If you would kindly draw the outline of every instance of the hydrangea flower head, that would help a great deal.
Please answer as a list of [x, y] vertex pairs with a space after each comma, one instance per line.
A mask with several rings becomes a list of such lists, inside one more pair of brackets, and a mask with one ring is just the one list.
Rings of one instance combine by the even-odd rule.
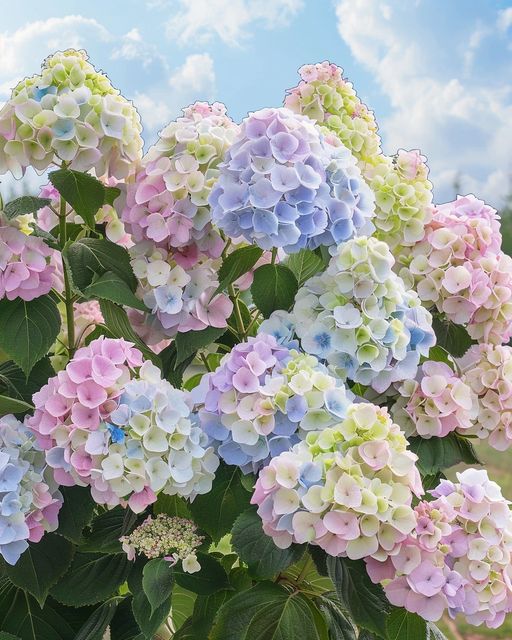
[[12, 300], [19, 298], [29, 301], [48, 293], [52, 288], [54, 268], [50, 260], [54, 251], [40, 238], [23, 233], [18, 227], [16, 221], [10, 222], [4, 220], [0, 211], [0, 299], [5, 298]]
[[472, 432], [482, 439], [487, 438], [490, 445], [500, 451], [506, 451], [512, 444], [512, 347], [505, 345], [479, 344], [471, 347], [462, 358], [457, 361], [462, 373], [461, 378], [471, 389], [478, 399], [478, 415], [475, 427]]
[[424, 238], [401, 256], [399, 261], [404, 265], [399, 273], [410, 286], [416, 288], [421, 299], [428, 306], [435, 307], [452, 322], [466, 326], [471, 337], [479, 341], [497, 343], [506, 342], [512, 334], [512, 259], [500, 250], [501, 239], [495, 211], [471, 195], [435, 208], [432, 220], [426, 225]]
[[438, 621], [446, 610], [453, 617], [461, 613], [470, 625], [484, 624], [494, 629], [502, 624], [506, 614], [512, 611], [512, 584], [510, 580], [510, 566], [512, 546], [512, 517], [508, 501], [503, 498], [500, 487], [489, 479], [485, 470], [468, 469], [457, 475], [458, 482], [443, 480], [432, 493], [434, 501], [420, 503], [415, 509], [416, 526], [404, 541], [398, 544], [387, 559], [367, 559], [368, 572], [374, 582], [383, 582], [387, 597], [393, 605], [404, 607], [430, 621]]
[[292, 313], [296, 332], [301, 341], [301, 349], [333, 364], [341, 377], [372, 386], [380, 393], [394, 382], [414, 377], [421, 355], [426, 356], [430, 347], [436, 342], [430, 314], [422, 307], [415, 292], [405, 290], [404, 283], [392, 270], [394, 260], [386, 244], [374, 238], [361, 236], [340, 245], [331, 260], [327, 271], [310, 279], [298, 291]]
[[127, 554], [130, 560], [135, 560], [137, 553], [151, 559], [163, 557], [174, 565], [181, 560], [184, 572], [193, 573], [201, 569], [197, 559], [196, 550], [203, 542], [204, 537], [196, 533], [197, 527], [193, 522], [185, 518], [173, 517], [160, 513], [154, 519], [151, 515], [129, 535], [121, 538], [123, 549]]
[[206, 258], [198, 260], [193, 251], [191, 261], [186, 254], [173, 253], [161, 247], [157, 247], [150, 241], [141, 241], [129, 249], [132, 257], [131, 264], [135, 275], [139, 282], [138, 294], [152, 313], [149, 322], [154, 325], [152, 331], [157, 342], [163, 337], [174, 337], [176, 333], [203, 329], [210, 326], [222, 328], [227, 326], [227, 321], [232, 312], [233, 304], [225, 293], [214, 294], [218, 285], [217, 262]]
[[217, 232], [212, 228], [208, 197], [219, 173], [218, 165], [240, 129], [227, 115], [225, 106], [220, 103], [211, 104], [198, 102], [183, 110], [184, 115], [164, 128], [157, 143], [149, 149], [134, 183], [128, 186], [126, 204], [123, 213], [123, 219], [130, 229], [135, 241], [150, 240], [158, 246], [167, 249], [181, 249], [195, 243], [201, 253], [213, 258], [219, 258], [224, 244]]
[[43, 63], [41, 73], [25, 79], [15, 87], [10, 98], [0, 111], [0, 173], [10, 172], [19, 179], [29, 165], [41, 172], [53, 164], [60, 165], [63, 161], [72, 169], [83, 171], [93, 169], [98, 176], [113, 176], [119, 179], [125, 178], [132, 173], [134, 163], [140, 159], [142, 147], [140, 118], [133, 105], [119, 94], [106, 76], [99, 72], [89, 63], [85, 52], [69, 49], [48, 57]]
[[262, 333], [235, 346], [231, 352], [224, 357], [216, 371], [205, 376], [199, 386], [194, 391], [194, 400], [201, 406], [199, 416], [203, 429], [212, 439], [220, 456], [226, 463], [240, 466], [244, 472], [257, 471], [272, 458], [289, 449], [311, 430], [324, 428], [337, 422], [345, 413], [348, 403], [345, 388], [320, 365], [315, 357], [292, 350], [278, 344], [273, 336]]
[[478, 415], [478, 403], [477, 398], [468, 384], [461, 379], [447, 363], [432, 361], [426, 361], [419, 368], [415, 379], [406, 380], [397, 385], [400, 396], [391, 411], [395, 421], [401, 425], [407, 435], [418, 435], [424, 438], [437, 437], [443, 437], [456, 430], [461, 434], [471, 434]]
[[46, 532], [57, 530], [59, 510], [62, 504], [62, 497], [47, 470], [44, 454], [37, 445], [33, 436], [23, 423], [19, 422], [12, 414], [0, 417], [0, 554], [7, 563], [13, 565], [17, 562], [20, 556], [28, 547], [28, 542], [38, 542]]
[[288, 108], [260, 110], [249, 115], [242, 123], [241, 131], [228, 151], [220, 168], [220, 176], [209, 198], [214, 223], [231, 238], [243, 237], [249, 242], [254, 242], [264, 249], [283, 248], [288, 252], [295, 252], [306, 247], [328, 246], [346, 240], [359, 232], [374, 230], [369, 220], [373, 214], [373, 196], [363, 179], [349, 150], [339, 142], [337, 146], [328, 143], [310, 119], [293, 113]]
[[127, 503], [133, 511], [139, 512], [156, 500], [156, 494], [161, 491], [190, 498], [210, 490], [218, 459], [207, 445], [207, 436], [193, 422], [190, 396], [186, 393], [175, 389], [161, 377], [159, 369], [148, 361], [143, 363], [140, 352], [122, 339], [99, 338], [77, 351], [70, 363], [34, 395], [35, 413], [27, 422], [46, 451], [47, 463], [53, 468], [56, 481], [66, 485], [90, 485], [93, 498], [100, 504], [114, 505]]
[[407, 449], [407, 441], [397, 425], [393, 424], [386, 410], [371, 404], [362, 403], [350, 405], [346, 417], [331, 427], [309, 433], [305, 440], [275, 458], [260, 472], [252, 499], [262, 520], [264, 533], [272, 537], [277, 547], [286, 548], [293, 542], [318, 545], [330, 555], [358, 559], [368, 556], [382, 557], [415, 528], [414, 510], [411, 506], [413, 494], [420, 495], [422, 490], [419, 474], [415, 464], [418, 457]]
[[428, 168], [425, 157], [417, 150], [406, 151], [401, 148], [394, 157], [381, 156], [375, 165], [367, 167], [364, 176], [375, 195], [375, 217], [373, 221], [376, 227], [375, 237], [386, 242], [394, 253], [400, 252], [402, 246], [412, 246], [424, 237], [425, 226], [432, 218], [432, 184], [428, 179]]
[[373, 164], [381, 153], [379, 137], [377, 131], [377, 125], [373, 114], [359, 99], [351, 83], [343, 78], [343, 69], [326, 61], [319, 64], [310, 64], [302, 66], [299, 70], [301, 80], [298, 86], [288, 91], [284, 105], [295, 112], [309, 117], [338, 138], [358, 160], [363, 168], [368, 163]]

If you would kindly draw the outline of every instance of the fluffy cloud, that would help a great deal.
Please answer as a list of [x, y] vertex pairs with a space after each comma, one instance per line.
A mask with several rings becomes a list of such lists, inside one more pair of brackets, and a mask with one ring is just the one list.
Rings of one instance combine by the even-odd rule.
[[[512, 117], [512, 86], [505, 84], [499, 88], [475, 76], [451, 77], [446, 74], [452, 60], [440, 58], [436, 34], [420, 30], [413, 31], [404, 5], [398, 2], [384, 3], [373, 0], [341, 0], [336, 7], [339, 32], [356, 59], [372, 73], [393, 107], [392, 115], [380, 122], [386, 152], [393, 152], [398, 148], [420, 148], [429, 158], [437, 199], [442, 200], [451, 197], [454, 177], [458, 172], [462, 191], [472, 191], [498, 205], [508, 186], [507, 172], [510, 168], [509, 124]], [[479, 28], [461, 50], [462, 67], [470, 65], [477, 49], [482, 46], [484, 41], [493, 43], [493, 39], [487, 37], [497, 26], [489, 25]], [[468, 45], [471, 54], [468, 59]]]
[[167, 24], [167, 32], [168, 36], [183, 45], [194, 41], [205, 42], [216, 36], [229, 45], [237, 45], [249, 35], [249, 28], [254, 24], [261, 25], [266, 28], [273, 28], [285, 25], [299, 12], [303, 5], [303, 0], [179, 0], [169, 4], [173, 9], [179, 4], [179, 8]]
[[143, 67], [147, 67], [154, 61], [160, 62], [166, 70], [167, 65], [165, 57], [161, 55], [155, 45], [145, 42], [138, 28], [133, 28], [126, 33], [116, 45], [112, 51], [111, 58], [115, 60], [119, 59], [131, 61], [136, 60], [141, 62]]

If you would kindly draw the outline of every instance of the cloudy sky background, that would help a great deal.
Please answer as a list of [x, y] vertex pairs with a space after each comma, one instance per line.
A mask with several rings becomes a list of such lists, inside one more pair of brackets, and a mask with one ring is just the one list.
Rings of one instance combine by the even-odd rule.
[[[303, 64], [327, 59], [342, 66], [364, 101], [375, 111], [387, 154], [399, 148], [419, 148], [428, 157], [437, 203], [453, 198], [453, 182], [458, 175], [462, 193], [473, 192], [498, 207], [512, 184], [512, 2], [501, 0], [92, 0], [55, 0], [15, 2], [0, 1], [10, 10], [2, 12], [0, 39], [0, 103], [7, 98], [17, 80], [38, 70], [41, 61], [54, 50], [72, 47], [86, 48], [93, 63], [106, 72], [123, 94], [134, 101], [142, 116], [146, 143], [151, 143], [162, 126], [179, 114], [180, 108], [197, 99], [223, 101], [236, 121], [257, 108], [281, 105], [285, 89], [298, 83], [297, 69]], [[41, 179], [28, 176], [32, 187], [41, 183]], [[11, 188], [4, 178], [2, 190]]]

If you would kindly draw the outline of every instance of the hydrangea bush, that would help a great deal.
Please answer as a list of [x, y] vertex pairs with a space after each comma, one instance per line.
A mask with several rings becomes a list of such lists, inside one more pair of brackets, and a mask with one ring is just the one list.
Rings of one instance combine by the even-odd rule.
[[301, 67], [299, 86], [288, 90], [282, 104], [252, 112], [238, 125], [222, 103], [196, 102], [165, 127], [144, 156], [138, 112], [88, 60], [84, 51], [66, 50], [44, 60], [41, 72], [18, 83], [0, 112], [0, 173], [48, 172], [40, 191], [0, 205], [0, 636], [20, 640], [172, 639], [176, 640], [329, 639], [433, 640], [444, 637], [435, 624], [444, 616], [461, 617], [471, 625], [501, 626], [512, 609], [512, 521], [509, 503], [479, 462], [471, 443], [486, 439], [499, 455], [512, 444], [512, 270], [512, 259], [503, 253], [498, 213], [472, 194], [434, 205], [426, 158], [417, 150], [383, 154], [374, 115], [361, 101], [339, 67], [328, 62]]

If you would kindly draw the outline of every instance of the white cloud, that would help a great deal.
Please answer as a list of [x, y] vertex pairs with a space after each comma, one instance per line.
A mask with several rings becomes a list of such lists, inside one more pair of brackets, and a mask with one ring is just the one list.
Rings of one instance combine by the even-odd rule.
[[169, 37], [176, 40], [182, 45], [199, 41], [203, 43], [215, 36], [227, 44], [234, 46], [239, 44], [248, 37], [253, 24], [259, 24], [268, 29], [287, 25], [291, 20], [303, 7], [303, 0], [178, 0], [172, 5], [180, 4], [179, 8], [167, 23], [167, 33]]
[[506, 31], [512, 24], [512, 7], [509, 7], [498, 12], [498, 16], [497, 23], [498, 28], [502, 31]]
[[[471, 78], [467, 80], [447, 75], [449, 59], [440, 64], [436, 42], [423, 34], [411, 33], [410, 26], [400, 12], [403, 6], [396, 2], [384, 3], [373, 0], [341, 0], [336, 7], [339, 32], [356, 59], [372, 73], [393, 107], [392, 114], [379, 122], [385, 150], [390, 154], [398, 148], [419, 148], [428, 156], [437, 198], [441, 200], [452, 195], [451, 185], [455, 174], [459, 173], [463, 191], [475, 190], [476, 194], [488, 199], [498, 205], [506, 190], [507, 182], [506, 176], [511, 168], [509, 129], [512, 116], [512, 86], [504, 85], [499, 88]], [[483, 38], [474, 36], [473, 49], [481, 44]]]
[[209, 100], [213, 99], [215, 88], [215, 73], [213, 60], [208, 53], [188, 55], [183, 64], [171, 73], [168, 82], [168, 90], [159, 89], [151, 92], [137, 93], [133, 102], [140, 112], [144, 126], [152, 133], [180, 114], [181, 108], [197, 100]]
[[131, 61], [135, 60], [140, 61], [143, 67], [148, 67], [152, 62], [157, 61], [161, 63], [166, 71], [167, 69], [167, 63], [165, 57], [160, 53], [155, 45], [144, 41], [138, 28], [134, 27], [121, 38], [119, 43], [112, 52], [111, 59], [118, 59]]
[[23, 77], [37, 72], [39, 64], [50, 54], [57, 50], [68, 48], [83, 48], [92, 40], [108, 41], [112, 38], [107, 29], [94, 19], [88, 18], [78, 15], [67, 16], [32, 22], [11, 33], [0, 33], [0, 95], [8, 95], [12, 87]]

